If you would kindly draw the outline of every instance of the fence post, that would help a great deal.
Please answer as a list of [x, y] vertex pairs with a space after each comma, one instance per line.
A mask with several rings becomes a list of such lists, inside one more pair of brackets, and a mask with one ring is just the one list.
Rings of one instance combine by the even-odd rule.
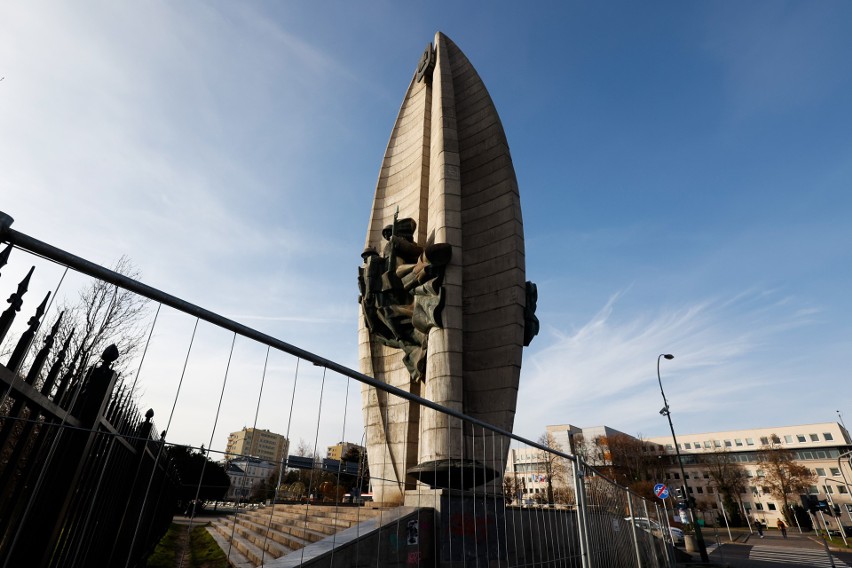
[[674, 557], [674, 550], [675, 546], [674, 542], [674, 538], [671, 531], [668, 515], [665, 505], [665, 501], [663, 499], [663, 514], [661, 518], [659, 504], [654, 503], [656, 514], [658, 519], [662, 518], [666, 522], [660, 523], [662, 528], [666, 533], [663, 539], [664, 546], [666, 553], [666, 560], [669, 567], [674, 568], [676, 563]]
[[624, 489], [627, 499], [629, 513], [631, 521], [630, 522], [631, 530], [637, 561], [638, 568], [643, 568], [642, 558], [639, 543], [636, 525], [637, 520], [635, 514], [632, 502], [632, 496], [630, 492], [626, 487]]
[[585, 488], [583, 466], [581, 457], [575, 455], [573, 467], [574, 473], [574, 480], [577, 509], [578, 539], [580, 547], [580, 552], [582, 568], [592, 568], [592, 563], [589, 548], [587, 516], [587, 510], [585, 496]]
[[44, 566], [48, 565], [60, 538], [70, 538], [63, 531], [65, 517], [75, 496], [77, 484], [87, 463], [87, 458], [98, 435], [100, 417], [106, 406], [118, 375], [111, 369], [111, 365], [118, 357], [118, 350], [113, 344], [104, 351], [102, 364], [89, 370], [72, 412], [87, 430], [61, 432], [55, 440], [56, 456], [43, 478], [36, 483], [31, 500], [9, 547], [4, 567], [21, 566]]

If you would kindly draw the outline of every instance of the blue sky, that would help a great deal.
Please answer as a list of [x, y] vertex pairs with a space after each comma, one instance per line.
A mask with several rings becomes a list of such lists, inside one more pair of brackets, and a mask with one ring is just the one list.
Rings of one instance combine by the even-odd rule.
[[[525, 353], [515, 432], [536, 439], [546, 424], [607, 425], [651, 437], [667, 433], [654, 367], [658, 353], [674, 352], [676, 359], [664, 362], [663, 378], [678, 431], [694, 432], [837, 420], [837, 409], [850, 416], [852, 240], [852, 140], [851, 5], [845, 2], [635, 3], [388, 2], [82, 3], [72, 5], [8, 2], [0, 6], [0, 207], [15, 218], [14, 228], [105, 265], [127, 253], [141, 270], [145, 282], [350, 367], [357, 368], [356, 275], [380, 163], [400, 103], [424, 47], [440, 29], [458, 44], [484, 79], [504, 123], [519, 180], [526, 234], [527, 276], [538, 284], [541, 333]], [[263, 349], [237, 343], [244, 357], [230, 368], [227, 401], [219, 419], [213, 418], [231, 338], [203, 329], [192, 357], [197, 385], [181, 394], [171, 432], [186, 443], [224, 444], [227, 432], [253, 423], [252, 394], [264, 361]], [[165, 314], [155, 330], [163, 352], [142, 372], [141, 404], [157, 407], [158, 426], [167, 420], [193, 321]], [[273, 360], [258, 426], [283, 431], [293, 361]], [[342, 436], [357, 438], [357, 387], [338, 399], [350, 401]], [[330, 419], [321, 443], [336, 441], [338, 424]], [[3, 270], [3, 291], [23, 266]], [[53, 275], [47, 270], [36, 287], [51, 288]], [[322, 379], [317, 369], [302, 370], [305, 381]]]

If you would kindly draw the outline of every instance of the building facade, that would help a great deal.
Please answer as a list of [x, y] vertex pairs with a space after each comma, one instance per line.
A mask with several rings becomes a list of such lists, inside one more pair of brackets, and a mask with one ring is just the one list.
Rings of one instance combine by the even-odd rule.
[[341, 442], [335, 445], [327, 447], [327, 459], [339, 461], [354, 449], [358, 450], [360, 455], [363, 455], [365, 451], [364, 447], [357, 444], [346, 442]]
[[248, 428], [244, 427], [242, 430], [230, 433], [228, 439], [226, 448], [225, 459], [229, 461], [237, 460], [247, 457], [255, 457], [273, 463], [281, 463], [288, 453], [289, 447], [289, 442], [285, 436], [263, 429]]
[[[273, 463], [257, 458], [246, 457], [229, 461], [226, 472], [230, 479], [230, 486], [226, 495], [226, 500], [244, 500], [252, 498], [260, 487], [277, 469], [277, 463]], [[276, 483], [271, 483], [270, 487], [274, 487]]]
[[[849, 433], [840, 423], [822, 423], [743, 430], [722, 431], [697, 434], [678, 434], [678, 448], [682, 457], [690, 495], [695, 498], [699, 508], [718, 511], [720, 498], [703, 455], [728, 453], [744, 468], [747, 479], [745, 492], [739, 496], [743, 514], [752, 520], [758, 520], [773, 527], [782, 516], [783, 503], [771, 495], [764, 482], [765, 474], [758, 458], [758, 450], [773, 443], [779, 448], [791, 451], [796, 462], [812, 471], [815, 482], [807, 489], [809, 494], [836, 506], [843, 524], [852, 526], [852, 497], [849, 484], [852, 480], [852, 470], [848, 459], [852, 444]], [[682, 476], [676, 460], [674, 441], [670, 435], [646, 439], [647, 443], [656, 444], [662, 455], [672, 456], [664, 478], [658, 481], [675, 486], [682, 485]], [[829, 528], [836, 527], [838, 519], [827, 514], [826, 519]], [[789, 504], [801, 504], [798, 495], [789, 495]]]
[[[773, 528], [783, 517], [783, 502], [772, 495], [768, 487], [758, 452], [765, 447], [771, 446], [790, 451], [795, 463], [809, 469], [814, 478], [805, 493], [828, 503], [836, 513], [824, 517], [829, 529], [836, 529], [840, 524], [852, 527], [852, 439], [845, 427], [837, 422], [822, 423], [677, 435], [689, 495], [694, 498], [699, 517], [712, 524], [722, 515], [722, 499], [712, 471], [713, 456], [725, 455], [727, 459], [741, 467], [745, 476], [744, 490], [735, 500], [740, 513], [751, 522], [759, 521]], [[581, 428], [568, 424], [546, 426], [550, 446], [566, 454], [577, 455], [611, 479], [627, 484], [626, 477], [653, 485], [664, 482], [670, 489], [670, 497], [666, 501], [667, 509], [674, 512], [674, 490], [684, 484], [672, 436], [664, 436], [642, 439], [605, 426]], [[517, 500], [525, 504], [546, 502], [544, 495], [548, 490], [548, 471], [554, 472], [553, 463], [548, 463], [544, 452], [534, 448], [510, 449], [506, 473], [506, 486]], [[573, 488], [573, 469], [571, 460], [562, 460], [551, 480], [553, 487]], [[642, 471], [625, 476], [625, 457], [631, 457], [634, 464], [639, 463]], [[800, 494], [788, 494], [788, 505], [801, 505]], [[636, 453], [640, 453], [647, 459], [635, 460]]]

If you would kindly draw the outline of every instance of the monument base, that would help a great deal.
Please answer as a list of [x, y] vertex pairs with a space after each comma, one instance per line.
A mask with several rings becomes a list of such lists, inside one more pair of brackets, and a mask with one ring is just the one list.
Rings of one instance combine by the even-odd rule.
[[405, 491], [404, 504], [408, 507], [427, 507], [435, 509], [435, 542], [439, 543], [438, 559], [437, 566], [450, 567], [466, 565], [489, 565], [507, 561], [505, 505], [504, 497], [500, 494], [489, 494], [447, 489], [424, 488]]
[[408, 469], [407, 474], [412, 476], [420, 482], [429, 486], [433, 489], [457, 489], [468, 490], [485, 484], [500, 476], [499, 472], [477, 461], [468, 459], [441, 459], [422, 463]]

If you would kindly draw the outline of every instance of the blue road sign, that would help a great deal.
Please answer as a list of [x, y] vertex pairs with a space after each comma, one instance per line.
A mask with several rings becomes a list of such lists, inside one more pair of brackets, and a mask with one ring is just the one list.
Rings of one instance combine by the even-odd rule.
[[657, 497], [661, 499], [666, 499], [669, 495], [668, 489], [665, 484], [659, 483], [654, 486], [654, 492]]

